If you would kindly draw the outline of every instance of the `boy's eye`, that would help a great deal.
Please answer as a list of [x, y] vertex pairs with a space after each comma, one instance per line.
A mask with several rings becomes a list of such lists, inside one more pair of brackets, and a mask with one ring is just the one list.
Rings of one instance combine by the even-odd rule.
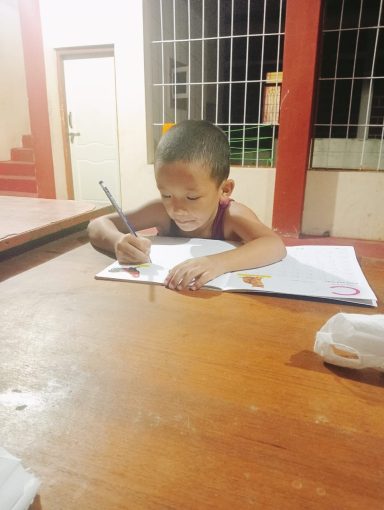
[[200, 198], [200, 196], [195, 196], [191, 197], [193, 196], [188, 196], [187, 199], [190, 200], [196, 200]]
[[171, 195], [161, 194], [161, 196], [163, 199], [167, 199], [171, 197], [169, 196]]

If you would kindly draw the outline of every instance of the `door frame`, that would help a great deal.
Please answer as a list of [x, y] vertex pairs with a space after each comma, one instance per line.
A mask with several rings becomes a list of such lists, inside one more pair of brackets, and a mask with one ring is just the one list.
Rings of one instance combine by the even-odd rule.
[[89, 46], [62, 48], [56, 49], [59, 96], [60, 113], [62, 138], [64, 152], [65, 170], [67, 193], [69, 199], [74, 199], [74, 192], [73, 177], [68, 125], [68, 112], [67, 108], [65, 84], [64, 61], [71, 59], [85, 59], [103, 57], [109, 56], [114, 57], [114, 45], [96, 45], [94, 46]]

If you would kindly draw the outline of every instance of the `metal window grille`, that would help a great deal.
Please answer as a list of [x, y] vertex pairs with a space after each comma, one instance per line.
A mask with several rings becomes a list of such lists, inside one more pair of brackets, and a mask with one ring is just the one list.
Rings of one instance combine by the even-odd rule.
[[231, 164], [258, 166], [273, 166], [278, 132], [278, 121], [284, 35], [285, 9], [285, 0], [147, 0], [145, 4], [145, 25], [149, 33], [146, 56], [150, 62], [147, 66], [147, 73], [152, 85], [150, 91], [150, 106], [153, 143], [155, 147], [161, 135], [164, 125], [188, 119], [205, 119], [221, 127], [228, 134], [231, 150]]
[[383, 122], [384, 110], [384, 0], [325, 0], [322, 39], [322, 57], [318, 87], [318, 99], [311, 167], [316, 168], [331, 168], [384, 170]]

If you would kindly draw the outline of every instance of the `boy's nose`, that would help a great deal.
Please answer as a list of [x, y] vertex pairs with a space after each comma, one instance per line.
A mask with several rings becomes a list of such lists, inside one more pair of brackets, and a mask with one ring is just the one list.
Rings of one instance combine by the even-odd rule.
[[173, 211], [178, 212], [176, 211], [181, 211], [185, 209], [185, 207], [182, 200], [177, 198], [173, 197], [172, 202], [172, 207]]

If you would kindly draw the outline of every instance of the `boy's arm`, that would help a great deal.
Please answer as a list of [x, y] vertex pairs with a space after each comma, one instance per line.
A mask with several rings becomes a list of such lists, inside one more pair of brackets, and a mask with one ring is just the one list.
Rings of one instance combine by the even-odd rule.
[[286, 248], [280, 236], [260, 221], [254, 212], [246, 206], [237, 202], [233, 202], [227, 210], [224, 226], [224, 237], [229, 240], [232, 239], [240, 241], [242, 245], [238, 247], [228, 260], [228, 264], [235, 266], [243, 266], [232, 269], [228, 271], [235, 271], [244, 268], [260, 267], [271, 264], [280, 260], [286, 256]]
[[[116, 258], [122, 263], [139, 263], [148, 261], [150, 248], [151, 244], [149, 239], [140, 236], [136, 237], [130, 234], [118, 214], [114, 213], [94, 219], [88, 224], [88, 232], [89, 238], [93, 246], [107, 252], [115, 254]], [[135, 230], [139, 231], [148, 228], [156, 227], [160, 235], [165, 235], [169, 229], [169, 218], [161, 202], [159, 201], [154, 201], [130, 213], [124, 213]]]
[[188, 288], [195, 290], [204, 285], [209, 281], [224, 273], [268, 265], [283, 259], [286, 254], [286, 249], [280, 237], [260, 221], [254, 213], [244, 205], [234, 202], [226, 212], [224, 228], [224, 235], [227, 240], [239, 241], [244, 243], [234, 250], [189, 260], [173, 268], [165, 282], [168, 287], [180, 290]]

